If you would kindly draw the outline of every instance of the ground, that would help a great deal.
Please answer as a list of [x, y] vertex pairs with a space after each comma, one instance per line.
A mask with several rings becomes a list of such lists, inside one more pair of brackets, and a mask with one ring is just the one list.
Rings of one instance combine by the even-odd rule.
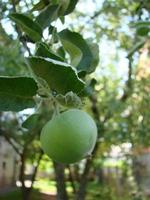
[[[14, 199], [18, 200], [21, 200], [21, 193], [19, 189], [14, 188], [14, 189], [8, 192], [7, 192], [0, 194], [0, 200], [16, 200]], [[56, 195], [51, 194], [50, 196], [50, 194], [46, 194], [42, 193], [37, 190], [34, 189], [31, 197], [32, 200], [56, 200]]]

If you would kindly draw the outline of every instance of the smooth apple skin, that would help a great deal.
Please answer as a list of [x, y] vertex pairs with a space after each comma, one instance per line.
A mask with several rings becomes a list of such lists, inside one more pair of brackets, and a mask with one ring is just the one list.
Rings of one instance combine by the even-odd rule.
[[41, 139], [41, 145], [44, 151], [49, 157], [57, 162], [62, 163], [67, 163], [65, 164], [73, 163], [77, 162], [89, 155], [90, 155], [94, 148], [97, 138], [97, 128], [95, 123], [91, 116], [86, 113], [86, 112], [76, 109], [71, 109], [67, 111], [60, 114], [59, 114], [51, 120], [46, 123], [41, 132], [40, 141]]

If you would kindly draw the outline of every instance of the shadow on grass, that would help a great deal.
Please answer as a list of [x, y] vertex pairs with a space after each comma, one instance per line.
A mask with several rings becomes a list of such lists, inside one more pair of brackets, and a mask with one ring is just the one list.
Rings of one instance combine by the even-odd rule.
[[[0, 195], [0, 200], [22, 200], [22, 196], [21, 192], [19, 188], [14, 189], [16, 190], [3, 194]], [[30, 199], [31, 200], [54, 200], [56, 199], [55, 196], [49, 195], [42, 193], [38, 192], [40, 191], [36, 189], [33, 189]]]

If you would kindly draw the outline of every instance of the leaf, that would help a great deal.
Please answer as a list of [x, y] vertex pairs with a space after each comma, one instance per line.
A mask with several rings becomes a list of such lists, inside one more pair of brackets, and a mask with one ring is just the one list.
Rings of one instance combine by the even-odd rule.
[[22, 127], [27, 129], [31, 129], [35, 127], [36, 126], [40, 115], [38, 114], [33, 114], [27, 118], [22, 124]]
[[86, 78], [84, 77], [88, 74], [84, 71], [80, 71], [79, 73], [78, 71], [78, 77], [82, 79], [83, 80]]
[[129, 58], [137, 51], [141, 48], [143, 48], [141, 47], [145, 44], [145, 40], [143, 40], [139, 41], [134, 47], [133, 45], [133, 49], [132, 47], [127, 56], [127, 58]]
[[66, 57], [65, 51], [63, 47], [64, 46], [62, 46], [58, 48], [57, 51], [58, 55], [61, 56], [65, 61], [65, 55]]
[[146, 26], [141, 26], [143, 25], [139, 26], [138, 25], [136, 32], [137, 34], [141, 36], [145, 36], [148, 35], [149, 31], [150, 31], [150, 27]]
[[51, 25], [50, 25], [48, 29], [49, 33], [50, 34], [51, 34], [57, 30], [56, 27], [55, 27]]
[[68, 94], [67, 92], [65, 96], [64, 96], [60, 94], [59, 93], [56, 97], [57, 100], [62, 106], [70, 108], [81, 108], [82, 106], [82, 102], [80, 98], [74, 93], [72, 92], [68, 92]]
[[85, 96], [91, 96], [93, 94], [94, 90], [94, 88], [97, 82], [96, 79], [93, 78], [87, 82], [85, 87], [84, 88], [84, 89], [80, 95], [80, 96], [84, 97]]
[[84, 82], [80, 79], [79, 79], [75, 70], [69, 65], [63, 62], [57, 61], [49, 58], [35, 57], [29, 57], [27, 59], [32, 69], [36, 75], [42, 78], [47, 81], [48, 84], [52, 91], [56, 91], [58, 93], [64, 94], [70, 91], [73, 91], [74, 93], [78, 93], [82, 90], [84, 86]]
[[40, 26], [30, 18], [28, 16], [21, 14], [17, 13], [14, 13], [10, 14], [10, 19], [12, 19], [21, 29], [22, 27], [22, 29], [32, 40], [36, 42], [40, 40], [41, 40], [42, 36], [42, 30]]
[[58, 13], [57, 15], [58, 11], [59, 5], [50, 5], [52, 4], [49, 5], [42, 11], [41, 12], [37, 17], [36, 20], [37, 24], [38, 22], [42, 28], [43, 29], [50, 25], [50, 23], [58, 18]]
[[31, 11], [31, 12], [36, 11], [38, 11], [44, 9], [46, 5], [47, 6], [49, 3], [49, 2], [42, 0], [41, 0], [36, 4], [34, 5]]
[[64, 14], [67, 15], [71, 13], [75, 8], [75, 7], [78, 2], [78, 0], [70, 0], [70, 2], [67, 8], [67, 9]]
[[45, 46], [47, 45], [41, 42], [39, 44], [38, 42], [38, 47], [36, 52], [36, 56], [46, 57], [45, 58], [47, 57], [48, 58], [49, 58], [60, 61], [64, 61], [63, 58], [61, 58], [58, 54], [57, 56], [54, 52], [50, 51], [51, 50], [47, 48], [49, 47]]
[[93, 43], [93, 40], [92, 42], [93, 39], [88, 39], [86, 40], [88, 44], [91, 51], [93, 57], [90, 68], [91, 71], [90, 72], [96, 71], [95, 70], [99, 62], [99, 47], [97, 43]]
[[65, 16], [60, 16], [59, 18], [62, 24], [65, 24]]
[[131, 24], [131, 25], [135, 27], [140, 26], [150, 26], [150, 21], [138, 21]]
[[58, 37], [59, 36], [62, 43], [67, 52], [70, 54], [71, 60], [71, 64], [76, 67], [78, 71], [86, 71], [87, 73], [91, 73], [93, 69], [91, 69], [91, 65], [93, 61], [93, 56], [91, 51], [90, 48], [87, 43], [80, 34], [76, 33], [77, 32], [72, 32], [67, 29], [64, 30], [58, 33]]
[[145, 36], [149, 34], [148, 33], [150, 30], [150, 21], [138, 21], [133, 23], [132, 22], [131, 27], [133, 27], [137, 29], [136, 32], [137, 34], [141, 36]]
[[0, 77], [0, 111], [20, 111], [26, 108], [30, 108], [35, 106], [34, 99], [33, 101], [33, 96], [35, 96], [38, 88], [36, 83], [34, 80], [34, 79], [27, 77]]
[[60, 3], [60, 5], [58, 13], [59, 16], [63, 16], [65, 13], [70, 3], [70, 0], [61, 0]]

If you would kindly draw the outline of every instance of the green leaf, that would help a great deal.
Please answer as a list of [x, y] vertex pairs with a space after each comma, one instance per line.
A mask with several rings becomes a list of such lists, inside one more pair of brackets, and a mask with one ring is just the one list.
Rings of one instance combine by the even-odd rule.
[[39, 114], [33, 114], [27, 118], [22, 124], [22, 127], [27, 129], [31, 129], [35, 127], [36, 126], [39, 119], [40, 114], [39, 116]]
[[65, 51], [63, 47], [64, 46], [62, 46], [58, 48], [57, 51], [58, 55], [61, 56], [65, 61], [65, 55], [66, 57]]
[[127, 58], [133, 57], [132, 56], [133, 54], [141, 48], [142, 48], [145, 43], [145, 40], [143, 40], [139, 41], [134, 47], [133, 45], [133, 49], [132, 47], [127, 56]]
[[87, 82], [85, 87], [84, 88], [84, 89], [80, 95], [84, 97], [85, 96], [91, 96], [93, 94], [94, 90], [94, 88], [97, 82], [96, 79], [93, 78]]
[[35, 103], [33, 99], [33, 96], [35, 96], [38, 88], [36, 83], [34, 80], [34, 79], [27, 77], [0, 77], [0, 111], [20, 111], [26, 108], [30, 108], [35, 106]]
[[57, 100], [62, 106], [70, 108], [81, 108], [82, 106], [82, 102], [80, 98], [74, 93], [72, 92], [67, 92], [65, 96], [61, 94], [58, 94], [56, 97]]
[[139, 22], [135, 22], [131, 24], [131, 25], [135, 27], [140, 26], [150, 26], [150, 21], [137, 21]]
[[55, 27], [51, 25], [50, 25], [48, 29], [49, 30], [49, 34], [53, 34], [53, 32], [55, 32], [57, 30], [56, 27]]
[[148, 34], [150, 30], [150, 21], [139, 21], [132, 23], [131, 26], [137, 29], [136, 32], [137, 34], [141, 36], [145, 36], [148, 35]]
[[36, 22], [39, 23], [42, 28], [43, 29], [50, 25], [50, 23], [58, 18], [58, 11], [59, 5], [50, 5], [52, 4], [49, 5], [43, 10], [41, 12], [38, 16], [37, 15]]
[[82, 90], [84, 86], [84, 82], [80, 79], [79, 79], [75, 70], [69, 65], [63, 62], [57, 61], [49, 58], [35, 57], [29, 57], [27, 59], [32, 69], [36, 75], [42, 78], [47, 81], [48, 84], [52, 91], [56, 91], [58, 93], [64, 94], [70, 91], [75, 92], [73, 93], [78, 93]]
[[88, 39], [86, 40], [91, 51], [93, 59], [92, 60], [90, 68], [90, 72], [94, 72], [99, 62], [99, 47], [97, 43], [93, 43], [93, 39]]
[[93, 69], [91, 69], [91, 67], [93, 60], [93, 56], [89, 46], [86, 41], [85, 41], [81, 35], [75, 32], [72, 32], [67, 29], [64, 30], [58, 33], [59, 36], [62, 43], [62, 44], [66, 50], [70, 55], [71, 59], [71, 64], [76, 67], [78, 71], [86, 71], [87, 73], [91, 73]]
[[67, 8], [67, 9], [64, 14], [66, 15], [71, 13], [75, 8], [75, 7], [78, 2], [78, 0], [70, 0], [70, 2]]
[[65, 13], [70, 3], [70, 0], [61, 0], [59, 6], [60, 6], [59, 9], [58, 14], [59, 16], [63, 16]]
[[149, 31], [150, 31], [150, 27], [146, 26], [141, 26], [143, 25], [139, 26], [138, 25], [136, 32], [137, 34], [141, 36], [145, 36], [148, 35]]
[[66, 23], [65, 22], [65, 16], [60, 16], [59, 18], [62, 24]]
[[36, 4], [34, 5], [31, 11], [31, 12], [35, 11], [38, 11], [44, 9], [49, 3], [49, 2], [42, 0], [41, 0]]
[[25, 15], [17, 13], [14, 13], [10, 14], [10, 19], [12, 19], [21, 29], [22, 27], [22, 29], [32, 40], [36, 42], [40, 40], [41, 40], [42, 36], [42, 30], [38, 23], [34, 22], [32, 19]]
[[48, 48], [46, 44], [41, 42], [39, 43], [38, 44], [37, 51], [36, 52], [36, 56], [46, 57], [45, 58], [47, 57], [48, 58], [49, 58], [60, 61], [64, 61], [63, 58], [62, 58], [58, 55], [57, 55], [49, 49]]

